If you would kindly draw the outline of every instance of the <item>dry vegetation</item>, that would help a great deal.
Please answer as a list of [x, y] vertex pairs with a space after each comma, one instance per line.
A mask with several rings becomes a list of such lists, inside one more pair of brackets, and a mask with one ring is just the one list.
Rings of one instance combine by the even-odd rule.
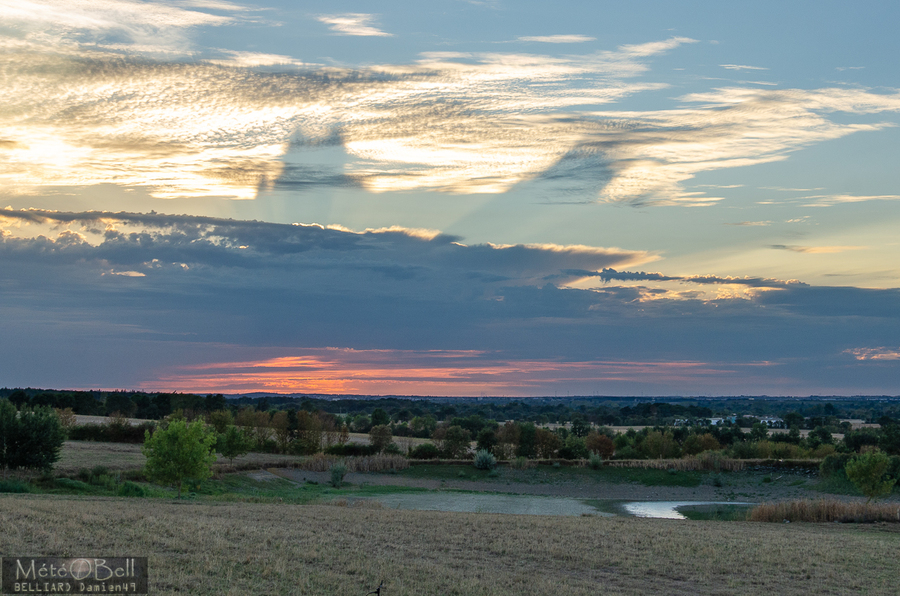
[[590, 517], [575, 518], [422, 512], [321, 505], [219, 504], [152, 500], [9, 495], [0, 498], [0, 552], [70, 556], [110, 554], [150, 556], [151, 591], [156, 594], [364, 594], [384, 579], [386, 596], [416, 595], [643, 594], [896, 594], [900, 533], [895, 525], [784, 524], [724, 523]]
[[830, 499], [801, 500], [762, 504], [755, 507], [749, 512], [749, 519], [753, 521], [774, 522], [788, 521], [793, 522], [891, 522], [895, 523], [900, 522], [900, 503], [894, 502], [867, 505], [863, 502], [849, 502]]

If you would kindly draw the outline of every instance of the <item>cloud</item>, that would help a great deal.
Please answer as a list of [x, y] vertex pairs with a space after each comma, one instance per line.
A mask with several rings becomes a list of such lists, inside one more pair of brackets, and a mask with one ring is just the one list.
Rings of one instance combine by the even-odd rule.
[[769, 70], [768, 68], [752, 66], [731, 64], [721, 64], [720, 67], [730, 70]]
[[605, 282], [616, 281], [652, 281], [656, 282], [665, 281], [673, 281], [706, 285], [707, 284], [740, 285], [761, 288], [776, 288], [793, 287], [799, 285], [807, 285], [797, 280], [781, 280], [746, 276], [742, 277], [706, 275], [678, 276], [671, 276], [656, 272], [638, 272], [620, 271], [610, 268], [599, 271], [578, 271], [570, 270], [565, 273], [586, 277], [597, 277]]
[[[143, 188], [156, 198], [211, 197], [250, 199], [279, 183], [292, 187], [353, 186], [372, 192], [429, 191], [464, 194], [503, 193], [526, 182], [555, 195], [634, 205], [709, 205], [721, 197], [683, 188], [683, 184], [702, 172], [783, 160], [802, 147], [858, 132], [884, 129], [890, 123], [853, 123], [828, 117], [835, 112], [863, 115], [900, 111], [900, 94], [843, 89], [783, 90], [729, 88], [681, 97], [675, 109], [652, 111], [597, 111], [601, 107], [641, 92], [662, 89], [667, 85], [636, 78], [648, 72], [648, 59], [695, 41], [677, 37], [580, 55], [550, 56], [540, 54], [431, 52], [410, 65], [387, 64], [356, 70], [298, 64], [286, 56], [220, 51], [212, 63], [156, 61], [94, 48], [89, 54], [57, 51], [64, 45], [25, 41], [0, 55], [0, 76], [7, 91], [0, 123], [4, 131], [0, 153], [0, 180], [6, 193], [30, 194], [51, 187], [111, 184]], [[136, 9], [143, 4], [114, 0], [97, 6], [96, 32], [120, 22], [113, 17], [120, 8], [136, 30], [154, 21]], [[178, 33], [199, 24], [227, 24], [234, 16], [222, 17], [161, 4], [173, 13], [158, 20]], [[339, 169], [302, 163], [302, 151], [326, 145], [342, 146], [349, 158]], [[63, 3], [50, 4], [54, 20], [66, 21]], [[259, 72], [256, 67], [273, 65], [290, 62], [282, 72]], [[283, 156], [294, 149], [301, 164], [285, 165]], [[93, 4], [76, 4], [86, 12]]]
[[569, 35], [532, 36], [519, 37], [517, 41], [547, 43], [582, 43], [596, 40], [596, 38], [588, 36], [575, 34]]
[[[0, 209], [0, 277], [3, 281], [0, 358], [8, 384], [79, 387], [117, 386], [193, 390], [356, 390], [373, 392], [467, 394], [485, 392], [539, 395], [563, 385], [588, 393], [651, 392], [733, 392], [733, 387], [768, 393], [889, 387], [897, 380], [890, 366], [871, 372], [848, 368], [847, 346], [889, 346], [900, 335], [899, 290], [822, 287], [749, 276], [673, 275], [635, 270], [656, 257], [653, 253], [587, 246], [464, 244], [461, 239], [432, 230], [393, 228], [356, 231], [314, 224], [294, 225], [154, 213], [67, 212]], [[570, 285], [588, 275], [604, 284], [581, 290]], [[709, 298], [702, 288], [716, 288], [717, 295]]]
[[345, 14], [325, 15], [318, 16], [317, 20], [330, 26], [333, 31], [340, 35], [357, 36], [391, 36], [393, 35], [370, 25], [375, 19], [375, 15], [362, 13], [343, 13]]
[[773, 222], [767, 220], [765, 221], [749, 221], [730, 223], [725, 223], [724, 225], [734, 226], [755, 227], [763, 227], [770, 226]]
[[[72, 50], [82, 45], [90, 47], [129, 47], [120, 45], [122, 38], [127, 39], [132, 49], [142, 46], [151, 51], [186, 51], [190, 44], [185, 33], [189, 29], [202, 26], [221, 26], [233, 23], [249, 9], [229, 2], [202, 3], [194, 2], [178, 4], [130, 0], [0, 0], [0, 11], [3, 23], [25, 33], [25, 40], [48, 46], [55, 50]], [[233, 13], [229, 16], [212, 14], [190, 8], [219, 10]]]
[[857, 348], [845, 350], [843, 353], [851, 354], [858, 360], [864, 361], [867, 360], [886, 360], [884, 361], [900, 360], [900, 348], [895, 348], [877, 347], [875, 348]]
[[840, 194], [838, 195], [822, 195], [805, 197], [801, 200], [808, 200], [812, 199], [812, 202], [804, 204], [804, 206], [815, 207], [825, 207], [842, 204], [872, 201], [887, 201], [900, 200], [900, 195], [852, 195]]
[[447, 350], [412, 351], [408, 350], [356, 350], [344, 348], [292, 350], [290, 356], [279, 356], [256, 361], [214, 362], [174, 368], [169, 374], [148, 384], [145, 389], [174, 389], [189, 386], [200, 392], [240, 393], [254, 391], [340, 393], [388, 395], [445, 395], [468, 396], [484, 393], [529, 395], [542, 393], [552, 383], [603, 384], [610, 381], [648, 381], [659, 384], [718, 376], [736, 368], [749, 368], [758, 363], [723, 366], [700, 362], [653, 362], [510, 360], [499, 354], [479, 351]]
[[[185, 267], [224, 267], [265, 271], [288, 269], [306, 276], [326, 275], [333, 266], [355, 271], [354, 276], [373, 277], [372, 284], [383, 283], [385, 291], [391, 291], [397, 280], [431, 280], [437, 288], [451, 283], [469, 284], [473, 291], [486, 291], [496, 280], [508, 285], [544, 285], [548, 277], [558, 278], [565, 269], [608, 266], [613, 263], [631, 264], [652, 261], [655, 257], [645, 252], [585, 246], [462, 244], [459, 239], [436, 231], [394, 227], [356, 232], [342, 228], [308, 224], [289, 225], [239, 221], [207, 217], [98, 212], [66, 213], [49, 211], [0, 209], [0, 222], [8, 232], [3, 238], [4, 251], [22, 260], [43, 259], [65, 264], [77, 259], [99, 272], [137, 272], [147, 275], [162, 275], [165, 269], [178, 275]], [[337, 282], [334, 292], [347, 287], [338, 275], [329, 282], [316, 282], [320, 289]]]
[[815, 247], [792, 245], [771, 245], [770, 248], [780, 250], [784, 250], [802, 253], [815, 254], [829, 254], [838, 253], [855, 250], [863, 250], [868, 247], [862, 246], [819, 246]]

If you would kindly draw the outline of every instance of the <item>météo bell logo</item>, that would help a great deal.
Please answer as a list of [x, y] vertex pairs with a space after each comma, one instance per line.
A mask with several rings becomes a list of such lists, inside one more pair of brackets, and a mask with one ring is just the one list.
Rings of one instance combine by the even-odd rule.
[[50, 557], [2, 557], [2, 594], [92, 594], [105, 593], [128, 594], [148, 594], [148, 565], [146, 557], [82, 557], [72, 558]]

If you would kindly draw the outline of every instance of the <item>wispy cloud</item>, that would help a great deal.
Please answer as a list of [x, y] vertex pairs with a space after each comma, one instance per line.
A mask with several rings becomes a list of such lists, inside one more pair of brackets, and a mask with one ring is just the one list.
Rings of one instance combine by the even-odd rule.
[[721, 64], [720, 67], [730, 70], [736, 70], [740, 71], [745, 70], [757, 70], [755, 71], [769, 70], [769, 68], [744, 65], [730, 64]]
[[319, 21], [330, 26], [331, 30], [340, 35], [355, 36], [392, 36], [392, 34], [381, 30], [371, 25], [376, 21], [376, 15], [361, 13], [342, 13], [344, 14], [322, 15], [316, 17]]
[[736, 368], [745, 368], [752, 365], [724, 365], [686, 361], [652, 362], [596, 361], [510, 360], [501, 354], [479, 351], [354, 350], [343, 347], [309, 350], [291, 350], [292, 356], [282, 356], [256, 361], [217, 362], [186, 367], [174, 367], [147, 385], [147, 389], [182, 389], [190, 386], [192, 391], [234, 393], [257, 391], [343, 393], [387, 395], [443, 395], [470, 396], [482, 393], [530, 395], [540, 394], [554, 383], [595, 385], [609, 382], [638, 381], [662, 385], [667, 383], [730, 376]]
[[857, 250], [863, 250], [868, 247], [862, 246], [811, 246], [783, 245], [780, 244], [776, 245], [771, 245], [770, 248], [780, 250], [784, 250], [801, 253], [816, 254], [831, 254]]
[[764, 221], [748, 221], [729, 223], [725, 223], [724, 225], [734, 226], [753, 227], [764, 227], [772, 225], [773, 222], [768, 220]]
[[584, 35], [571, 34], [569, 35], [532, 36], [525, 36], [517, 38], [520, 41], [528, 42], [551, 43], [582, 43], [596, 40], [596, 38]]
[[[678, 37], [581, 55], [551, 56], [537, 54], [437, 52], [422, 54], [417, 63], [346, 70], [299, 64], [286, 56], [225, 51], [217, 64], [156, 62], [93, 51], [90, 62], [32, 41], [0, 55], [4, 109], [0, 115], [0, 179], [6, 192], [25, 193], [48, 187], [111, 184], [146, 187], [153, 196], [164, 198], [208, 196], [249, 199], [273, 185], [352, 185], [374, 192], [425, 190], [453, 193], [501, 193], [525, 182], [578, 193], [581, 199], [637, 205], [708, 205], [721, 199], [717, 195], [681, 187], [700, 172], [785, 160], [793, 152], [817, 142], [886, 127], [889, 123], [849, 123], [831, 118], [830, 113], [869, 114], [900, 111], [900, 94], [841, 89], [785, 90], [730, 88], [683, 96], [675, 109], [637, 112], [597, 110], [621, 99], [667, 85], [636, 79], [649, 71], [648, 59], [695, 40]], [[291, 147], [298, 149], [339, 144], [351, 157], [340, 170], [285, 165], [281, 159]], [[199, 24], [220, 24], [232, 19], [180, 8], [169, 17], [158, 17], [179, 32]], [[144, 3], [110, 0], [136, 19], [138, 29], [154, 21], [135, 9]], [[255, 72], [252, 67], [289, 63], [291, 72]], [[54, 19], [65, 21], [63, 3], [56, 3]], [[35, 97], [41, 98], [41, 110], [33, 109]]]
[[822, 195], [803, 197], [803, 200], [811, 201], [804, 206], [815, 207], [825, 207], [849, 203], [854, 203], [872, 201], [887, 201], [900, 200], [900, 195], [856, 195], [838, 194], [836, 195]]
[[900, 348], [895, 348], [878, 347], [874, 348], [857, 348], [845, 350], [844, 353], [851, 354], [858, 360], [885, 360], [889, 361], [896, 360], [900, 360]]
[[[178, 4], [132, 0], [105, 0], [98, 2], [91, 0], [0, 0], [0, 12], [3, 22], [24, 32], [24, 40], [36, 43], [52, 50], [71, 49], [79, 46], [117, 48], [143, 48], [150, 52], [161, 51], [186, 51], [190, 44], [186, 33], [189, 29], [201, 26], [220, 26], [229, 24], [245, 17], [252, 10], [229, 2], [187, 2]], [[218, 15], [192, 9], [212, 9], [233, 13], [230, 15]], [[130, 41], [127, 46], [122, 46], [122, 37]]]

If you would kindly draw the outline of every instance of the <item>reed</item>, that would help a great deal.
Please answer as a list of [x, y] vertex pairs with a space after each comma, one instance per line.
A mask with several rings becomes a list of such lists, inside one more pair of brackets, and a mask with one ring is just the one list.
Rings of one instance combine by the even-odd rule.
[[859, 502], [847, 502], [830, 499], [808, 500], [809, 499], [770, 503], [764, 503], [753, 508], [748, 514], [748, 520], [766, 522], [816, 522], [887, 522], [900, 523], [900, 503], [867, 504]]

